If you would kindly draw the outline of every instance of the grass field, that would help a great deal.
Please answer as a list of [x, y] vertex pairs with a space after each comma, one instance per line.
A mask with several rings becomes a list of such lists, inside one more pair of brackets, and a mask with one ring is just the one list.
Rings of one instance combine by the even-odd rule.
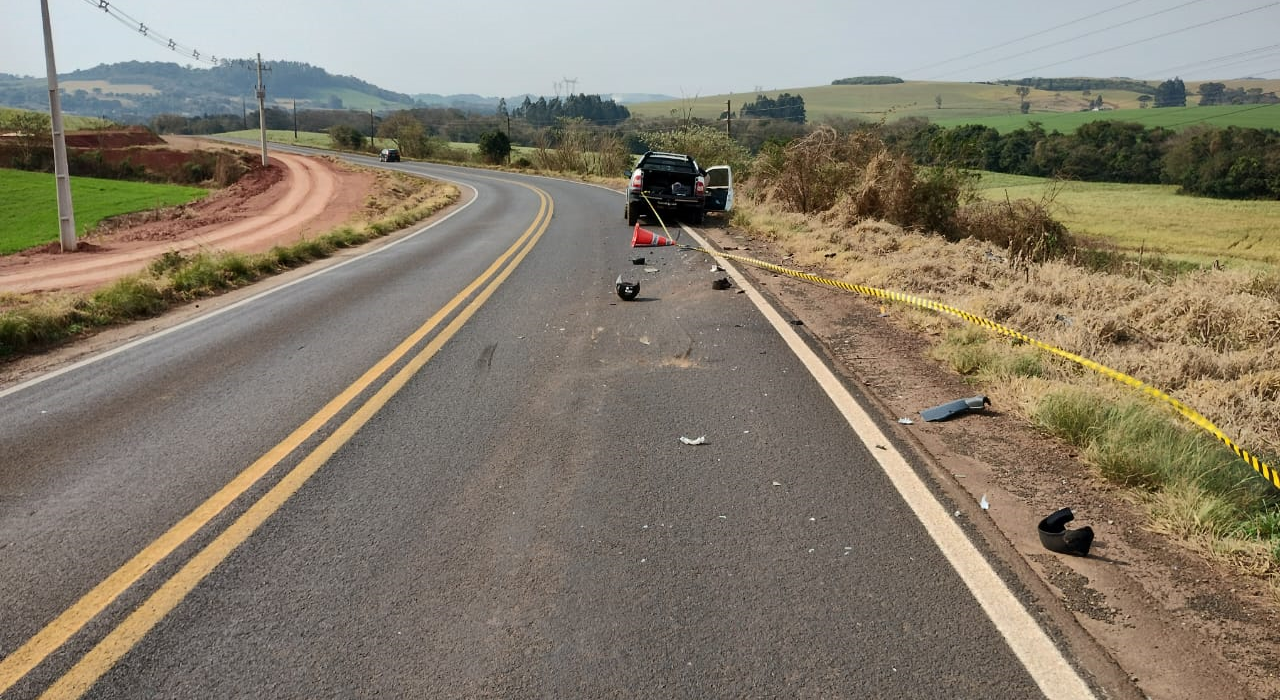
[[[113, 126], [111, 122], [95, 117], [88, 117], [72, 115], [64, 115], [64, 127], [68, 130], [80, 130], [106, 128]], [[14, 113], [25, 112], [30, 110], [21, 110], [4, 107], [0, 107], [0, 120], [4, 120]]]
[[[987, 124], [1002, 131], [1015, 129], [1033, 120], [1042, 122], [1047, 130], [1070, 131], [1093, 119], [1122, 119], [1154, 126], [1179, 127], [1205, 122], [1218, 126], [1234, 125], [1261, 128], [1280, 128], [1280, 105], [1139, 109], [1138, 92], [1100, 90], [1087, 98], [1080, 92], [1052, 92], [1034, 89], [1028, 96], [1033, 111], [1027, 115], [1020, 114], [1019, 99], [1012, 86], [971, 83], [911, 81], [892, 85], [853, 85], [788, 88], [764, 91], [771, 97], [786, 92], [803, 96], [808, 121], [819, 121], [832, 116], [872, 121], [892, 121], [909, 116], [922, 117], [945, 126], [973, 123]], [[690, 114], [702, 118], [716, 120], [730, 100], [735, 112], [756, 98], [756, 93], [736, 93], [727, 95], [695, 96], [681, 100], [627, 105], [634, 115], [651, 117]], [[1264, 91], [1280, 90], [1280, 81], [1226, 81], [1227, 86], [1261, 87]], [[1098, 112], [1083, 112], [1090, 99], [1100, 95], [1111, 109]], [[1188, 104], [1195, 105], [1197, 83], [1188, 83]]]
[[1169, 258], [1203, 264], [1234, 262], [1251, 268], [1280, 264], [1280, 202], [1223, 200], [1177, 195], [1175, 186], [1071, 182], [1054, 184], [1042, 178], [984, 172], [979, 188], [981, 195], [989, 199], [1052, 198], [1051, 212], [1076, 235], [1100, 241], [1121, 251], [1154, 253]]
[[[59, 240], [59, 231], [55, 180], [52, 174], [0, 169], [0, 225], [0, 254], [7, 254]], [[199, 199], [207, 194], [207, 190], [191, 187], [72, 177], [71, 186], [77, 235], [81, 235], [95, 227], [103, 219], [111, 216], [179, 204]]]

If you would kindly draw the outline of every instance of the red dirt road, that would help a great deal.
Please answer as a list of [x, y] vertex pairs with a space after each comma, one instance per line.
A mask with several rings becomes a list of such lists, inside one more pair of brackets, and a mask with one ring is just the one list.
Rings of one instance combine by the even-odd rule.
[[225, 190], [217, 191], [204, 200], [112, 226], [82, 238], [76, 252], [63, 254], [57, 245], [0, 258], [0, 292], [27, 292], [91, 289], [145, 268], [150, 261], [169, 251], [224, 250], [259, 252], [309, 236], [318, 236], [349, 220], [361, 207], [375, 177], [369, 173], [346, 170], [327, 159], [276, 152], [270, 155], [269, 167], [253, 171]]

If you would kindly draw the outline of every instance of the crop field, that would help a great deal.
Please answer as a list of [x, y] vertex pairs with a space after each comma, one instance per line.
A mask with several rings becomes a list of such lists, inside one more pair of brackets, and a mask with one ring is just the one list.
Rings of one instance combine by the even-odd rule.
[[1016, 199], [1051, 200], [1050, 211], [1075, 235], [1102, 246], [1130, 253], [1157, 254], [1167, 258], [1207, 265], [1218, 262], [1246, 267], [1264, 267], [1280, 264], [1280, 202], [1223, 200], [1178, 195], [1175, 186], [1071, 182], [1053, 182], [1040, 178], [983, 172], [978, 194], [989, 199]]
[[[808, 121], [818, 121], [831, 117], [859, 119], [866, 121], [892, 121], [906, 117], [922, 117], [944, 126], [977, 123], [991, 126], [1003, 132], [1024, 126], [1030, 121], [1042, 122], [1047, 130], [1069, 132], [1086, 122], [1098, 119], [1119, 119], [1157, 126], [1176, 128], [1198, 123], [1280, 129], [1280, 105], [1251, 105], [1208, 107], [1195, 107], [1197, 83], [1187, 83], [1189, 108], [1139, 109], [1138, 92], [1101, 90], [1086, 97], [1082, 92], [1054, 92], [1033, 89], [1028, 96], [1032, 112], [1027, 115], [1020, 114], [1020, 99], [1012, 86], [972, 83], [910, 81], [891, 85], [835, 85], [767, 90], [764, 94], [775, 97], [783, 91], [803, 96]], [[689, 114], [703, 119], [717, 119], [730, 100], [736, 114], [743, 104], [753, 101], [757, 93], [736, 93], [727, 95], [694, 96], [674, 101], [639, 103], [627, 106], [634, 115], [652, 117]], [[1269, 92], [1280, 89], [1280, 80], [1225, 81], [1228, 86], [1257, 87]], [[1110, 109], [1097, 112], [1085, 111], [1090, 100], [1100, 95]]]
[[[59, 228], [55, 179], [52, 174], [0, 169], [0, 190], [6, 194], [0, 201], [0, 254], [7, 254], [59, 240]], [[77, 235], [83, 235], [107, 217], [185, 203], [204, 197], [208, 191], [200, 188], [77, 177], [72, 177], [71, 185]]]

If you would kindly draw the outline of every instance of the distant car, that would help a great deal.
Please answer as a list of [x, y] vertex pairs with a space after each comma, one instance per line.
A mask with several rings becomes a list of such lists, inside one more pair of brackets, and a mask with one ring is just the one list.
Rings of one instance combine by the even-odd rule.
[[382, 162], [398, 162], [401, 160], [399, 152], [397, 149], [382, 149], [380, 153], [379, 160]]

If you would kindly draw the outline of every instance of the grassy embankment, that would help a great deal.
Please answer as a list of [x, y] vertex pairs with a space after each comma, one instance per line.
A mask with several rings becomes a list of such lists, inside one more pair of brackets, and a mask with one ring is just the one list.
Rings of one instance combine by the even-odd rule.
[[395, 173], [379, 172], [375, 193], [368, 198], [363, 216], [316, 238], [308, 238], [288, 246], [278, 246], [265, 253], [203, 252], [188, 255], [172, 252], [159, 257], [144, 271], [87, 294], [74, 293], [29, 295], [0, 293], [0, 358], [40, 350], [101, 328], [157, 315], [167, 309], [185, 302], [249, 284], [259, 279], [330, 255], [337, 249], [356, 246], [421, 221], [456, 200], [459, 192], [453, 185]]
[[[0, 201], [0, 254], [7, 254], [60, 240], [55, 178], [50, 174], [0, 169], [0, 190], [6, 193]], [[198, 200], [209, 193], [203, 188], [76, 177], [70, 180], [77, 235], [82, 235], [96, 227], [100, 221], [111, 216], [171, 206]]]
[[[1100, 272], [1063, 260], [1025, 266], [1006, 260], [1001, 249], [971, 239], [955, 243], [881, 222], [863, 222], [850, 228], [823, 218], [786, 214], [745, 197], [733, 223], [793, 256], [791, 265], [852, 283], [917, 295], [982, 315], [1017, 331], [1124, 372], [1166, 392], [1203, 414], [1234, 440], [1275, 467], [1280, 467], [1280, 267], [1279, 202], [1232, 203], [1174, 196], [1167, 188], [1082, 184], [1068, 186], [1050, 205], [1071, 228], [1082, 229], [1129, 254], [1130, 264]], [[1153, 529], [1171, 534], [1206, 555], [1248, 573], [1268, 577], [1280, 596], [1280, 494], [1228, 448], [1162, 404], [1110, 379], [990, 331], [905, 304], [892, 308], [891, 316], [922, 331], [932, 356], [980, 387], [998, 405], [1068, 443], [1105, 478], [1126, 488], [1148, 511]], [[1051, 184], [997, 175], [985, 178], [983, 195], [995, 199], [1024, 194], [1043, 201]], [[1166, 273], [1138, 263], [1138, 252], [1158, 244], [1164, 255], [1225, 263]]]

